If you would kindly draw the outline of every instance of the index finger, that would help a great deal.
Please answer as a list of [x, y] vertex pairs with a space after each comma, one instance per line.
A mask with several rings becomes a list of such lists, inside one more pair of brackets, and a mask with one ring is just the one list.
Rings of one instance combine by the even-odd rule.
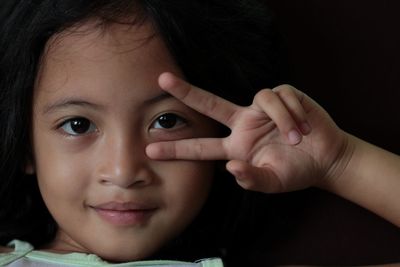
[[170, 73], [162, 73], [159, 78], [159, 83], [160, 87], [181, 101], [186, 105], [203, 114], [231, 128], [231, 125], [232, 118], [234, 118], [236, 113], [241, 107], [224, 99], [204, 90], [190, 84]]
[[191, 139], [185, 139], [173, 141], [166, 141], [148, 144], [146, 148], [146, 152], [147, 156], [153, 159], [160, 160], [173, 160], [177, 159], [184, 160], [220, 160], [227, 159], [227, 155], [225, 151], [223, 143], [223, 139], [217, 138], [195, 138]]

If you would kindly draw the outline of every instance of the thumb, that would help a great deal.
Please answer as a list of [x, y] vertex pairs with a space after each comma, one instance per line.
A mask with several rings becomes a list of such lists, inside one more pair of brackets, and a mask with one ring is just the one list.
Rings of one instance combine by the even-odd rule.
[[255, 191], [266, 193], [275, 193], [282, 192], [283, 188], [282, 184], [275, 172], [271, 168], [267, 166], [260, 167], [256, 167], [244, 161], [238, 160], [232, 160], [226, 163], [226, 168], [235, 178], [238, 184], [245, 189]]

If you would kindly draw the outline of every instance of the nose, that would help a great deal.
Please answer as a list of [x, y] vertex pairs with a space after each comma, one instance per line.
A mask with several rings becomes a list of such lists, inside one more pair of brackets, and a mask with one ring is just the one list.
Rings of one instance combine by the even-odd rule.
[[99, 160], [97, 168], [97, 176], [101, 184], [118, 186], [122, 188], [141, 187], [149, 185], [153, 180], [151, 171], [148, 168], [147, 163], [148, 159], [145, 153], [145, 146], [143, 142], [133, 141], [136, 139], [129, 135], [124, 137], [120, 136], [113, 136], [104, 141], [101, 145], [100, 151], [97, 156]]

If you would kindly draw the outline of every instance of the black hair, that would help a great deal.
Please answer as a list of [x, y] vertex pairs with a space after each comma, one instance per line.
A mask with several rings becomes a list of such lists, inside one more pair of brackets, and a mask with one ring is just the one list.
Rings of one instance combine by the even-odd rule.
[[[47, 42], [53, 35], [91, 18], [96, 18], [104, 25], [115, 22], [128, 23], [122, 19], [135, 14], [135, 23], [142, 21], [150, 21], [162, 37], [170, 52], [188, 80], [192, 83], [239, 104], [245, 105], [250, 103], [256, 91], [261, 88], [276, 85], [276, 64], [274, 34], [271, 16], [261, 0], [101, 0], [2, 0], [0, 11], [0, 245], [4, 245], [12, 239], [19, 239], [27, 241], [38, 247], [45, 244], [53, 239], [57, 228], [56, 224], [47, 210], [41, 198], [35, 177], [25, 174], [24, 167], [30, 159], [30, 140], [33, 90], [41, 59]], [[223, 228], [224, 222], [219, 226], [211, 227], [213, 232], [207, 234], [196, 223], [189, 227], [185, 234], [193, 239], [202, 239], [204, 244], [211, 245], [203, 236], [214, 236]], [[219, 199], [220, 206], [206, 204], [205, 210], [211, 206], [213, 211], [212, 216], [221, 216], [222, 210], [229, 210], [222, 206], [235, 202], [220, 199], [217, 192], [210, 197], [210, 202]], [[236, 190], [232, 183], [232, 179], [218, 178], [218, 184], [231, 183], [230, 187], [223, 187], [225, 191]], [[159, 255], [166, 255], [173, 250], [169, 247]], [[198, 221], [207, 221], [206, 216], [200, 216]], [[207, 256], [195, 252], [192, 257]], [[202, 243], [194, 241], [190, 244]], [[212, 224], [218, 221], [213, 219]]]

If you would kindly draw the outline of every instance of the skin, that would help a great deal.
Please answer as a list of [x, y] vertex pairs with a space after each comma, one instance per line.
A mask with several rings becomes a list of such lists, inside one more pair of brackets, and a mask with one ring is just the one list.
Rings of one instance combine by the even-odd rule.
[[290, 192], [325, 182], [318, 177], [325, 177], [327, 173], [339, 171], [334, 169], [333, 163], [346, 147], [346, 138], [324, 110], [301, 92], [289, 86], [285, 85], [272, 89], [261, 90], [254, 98], [253, 104], [247, 107], [238, 106], [201, 89], [191, 85], [171, 74], [167, 73], [160, 76], [160, 84], [162, 88], [186, 104], [225, 125], [231, 129], [231, 134], [226, 138], [196, 139], [152, 144], [147, 147], [147, 152], [150, 157], [160, 159], [173, 159], [177, 158], [192, 159], [211, 159], [228, 160], [227, 169], [236, 177], [238, 182], [243, 188], [268, 193]]
[[[213, 162], [205, 161], [159, 161], [150, 159], [145, 153], [145, 147], [152, 142], [177, 140], [184, 138], [213, 136], [216, 132], [216, 123], [162, 91], [156, 80], [163, 71], [181, 73], [162, 42], [148, 24], [133, 26], [115, 24], [103, 29], [96, 28], [94, 22], [89, 22], [55, 36], [49, 41], [35, 88], [33, 104], [33, 163], [26, 169], [36, 173], [41, 193], [47, 207], [59, 226], [55, 240], [42, 249], [59, 253], [76, 252], [92, 253], [110, 261], [131, 261], [146, 258], [179, 234], [195, 218], [208, 196], [214, 170]], [[132, 223], [111, 222], [100, 215], [99, 206], [111, 202], [119, 204], [126, 203], [150, 210], [144, 215], [138, 211], [139, 217]], [[172, 123], [166, 128], [161, 126], [159, 118], [164, 113], [174, 113]], [[72, 123], [88, 123], [78, 134]]]
[[[279, 193], [315, 186], [334, 193], [367, 208], [400, 227], [400, 178], [400, 157], [357, 138], [338, 128], [326, 111], [310, 98], [295, 88], [285, 85], [260, 91], [254, 98], [253, 104], [247, 107], [238, 106], [187, 83], [178, 76], [168, 73], [160, 74], [166, 70], [179, 73], [174, 67], [163, 68], [159, 65], [165, 58], [155, 66], [157, 70], [151, 78], [151, 85], [146, 92], [152, 92], [156, 87], [158, 95], [163, 89], [185, 105], [229, 127], [232, 133], [224, 138], [205, 138], [212, 130], [201, 132], [203, 128], [197, 127], [197, 123], [190, 124], [193, 131], [187, 130], [190, 134], [181, 136], [152, 138], [144, 132], [143, 136], [132, 130], [146, 119], [135, 114], [143, 111], [136, 102], [144, 92], [137, 90], [135, 97], [129, 97], [132, 91], [122, 90], [120, 94], [109, 93], [119, 89], [118, 84], [125, 79], [114, 80], [109, 86], [114, 89], [100, 90], [108, 81], [103, 76], [111, 75], [115, 69], [110, 68], [86, 83], [100, 87], [95, 89], [67, 88], [72, 74], [84, 80], [93, 70], [103, 68], [98, 57], [87, 57], [84, 69], [69, 65], [74, 61], [79, 62], [83, 57], [73, 58], [69, 53], [87, 55], [82, 46], [76, 46], [76, 40], [72, 39], [63, 47], [76, 48], [63, 56], [59, 53], [47, 61], [55, 61], [47, 68], [49, 85], [46, 90], [37, 90], [35, 104], [40, 107], [40, 95], [49, 100], [57, 96], [57, 92], [89, 93], [85, 97], [105, 94], [99, 103], [106, 103], [111, 99], [118, 102], [117, 108], [109, 105], [110, 112], [99, 114], [100, 121], [96, 125], [103, 130], [93, 136], [85, 136], [86, 140], [75, 143], [72, 138], [61, 138], [45, 119], [36, 122], [35, 146], [35, 164], [27, 169], [36, 169], [45, 199], [49, 199], [49, 208], [57, 215], [57, 204], [71, 214], [54, 216], [69, 223], [71, 227], [63, 227], [55, 241], [49, 248], [59, 251], [90, 251], [106, 258], [121, 260], [139, 258], [153, 250], [141, 250], [140, 245], [147, 245], [154, 249], [169, 238], [157, 238], [149, 243], [140, 243], [141, 238], [124, 240], [119, 234], [125, 230], [119, 231], [100, 229], [101, 233], [115, 237], [104, 242], [108, 247], [92, 243], [97, 229], [82, 228], [90, 234], [82, 234], [75, 229], [82, 226], [91, 215], [86, 216], [85, 207], [81, 209], [82, 216], [75, 211], [87, 201], [98, 197], [97, 193], [114, 196], [127, 196], [122, 192], [137, 192], [135, 178], [121, 186], [103, 177], [150, 177], [151, 184], [138, 179], [147, 189], [156, 179], [165, 189], [173, 178], [177, 183], [182, 172], [168, 179], [166, 174], [175, 172], [170, 166], [206, 172], [197, 178], [202, 182], [191, 181], [187, 189], [194, 185], [190, 193], [197, 192], [206, 183], [203, 178], [212, 176], [204, 169], [210, 160], [228, 160], [227, 168], [243, 188], [254, 191]], [[168, 193], [155, 184], [148, 192], [161, 196], [161, 204]], [[122, 244], [123, 249], [127, 244], [137, 248], [134, 256], [128, 251], [124, 254], [114, 249]], [[138, 169], [153, 175], [121, 176], [122, 170], [130, 170], [134, 175]], [[134, 157], [125, 147], [139, 147], [143, 154], [138, 154]], [[196, 169], [199, 163], [175, 161], [177, 160], [203, 160], [206, 164]], [[85, 218], [78, 225], [65, 217]], [[194, 112], [200, 122], [205, 119], [203, 127], [213, 124]], [[84, 151], [80, 148], [87, 143], [92, 144], [92, 149]], [[167, 235], [171, 230], [160, 228], [158, 233]], [[131, 99], [132, 103], [123, 109], [126, 99]], [[142, 75], [152, 74], [153, 68], [149, 68]], [[135, 116], [123, 111], [134, 109]], [[124, 134], [131, 133], [136, 138], [127, 138]], [[98, 172], [97, 166], [102, 166], [104, 172]], [[122, 123], [125, 116], [132, 120]], [[131, 165], [132, 161], [142, 163], [138, 165]], [[206, 195], [207, 187], [199, 195]], [[104, 49], [98, 56], [105, 56]], [[138, 237], [133, 229], [131, 235]], [[110, 254], [102, 249], [110, 249]], [[48, 173], [47, 177], [38, 174]], [[79, 180], [75, 173], [84, 179]], [[158, 83], [154, 82], [159, 74]], [[56, 148], [52, 151], [53, 141]], [[121, 128], [126, 131], [116, 131]]]
[[[193, 138], [175, 141], [169, 140], [147, 144], [146, 153], [150, 158], [168, 160], [182, 159], [205, 160], [228, 159], [227, 168], [236, 178], [239, 184], [246, 189], [264, 192], [287, 192], [311, 186], [317, 186], [342, 196], [376, 213], [398, 225], [400, 210], [397, 189], [400, 185], [399, 157], [356, 138], [339, 129], [325, 111], [309, 97], [292, 87], [285, 85], [269, 90], [263, 90], [255, 96], [253, 105], [246, 107], [241, 107], [227, 101], [189, 84], [169, 73], [164, 73], [159, 78], [160, 87], [190, 107], [230, 127], [232, 131], [230, 136], [223, 138]], [[376, 180], [377, 175], [382, 178]]]

